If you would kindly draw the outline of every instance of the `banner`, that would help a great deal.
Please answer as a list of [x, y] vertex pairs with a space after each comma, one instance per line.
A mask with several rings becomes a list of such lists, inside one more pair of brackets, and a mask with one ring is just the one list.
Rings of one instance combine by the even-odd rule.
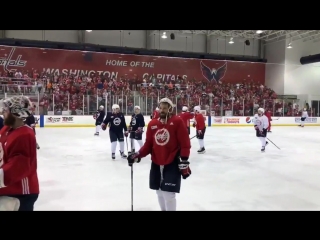
[[139, 82], [144, 78], [150, 79], [152, 74], [159, 80], [173, 81], [182, 77], [188, 77], [188, 81], [194, 79], [199, 80], [204, 80], [213, 83], [239, 83], [239, 81], [250, 80], [264, 84], [265, 80], [265, 63], [238, 62], [211, 60], [176, 58], [154, 56], [132, 55], [104, 53], [76, 51], [20, 47], [1, 46], [0, 57], [0, 65], [3, 69], [1, 71], [8, 71], [12, 70], [29, 71], [36, 70], [40, 73], [45, 72], [52, 75], [59, 74], [72, 74], [76, 76], [81, 75], [89, 75], [93, 73], [97, 73], [110, 77], [114, 77], [118, 78], [123, 77]]
[[224, 123], [231, 124], [239, 124], [240, 122], [240, 118], [224, 118]]
[[[305, 123], [317, 123], [317, 117], [310, 117], [305, 119]], [[301, 123], [301, 117], [296, 117], [295, 120], [296, 123]]]

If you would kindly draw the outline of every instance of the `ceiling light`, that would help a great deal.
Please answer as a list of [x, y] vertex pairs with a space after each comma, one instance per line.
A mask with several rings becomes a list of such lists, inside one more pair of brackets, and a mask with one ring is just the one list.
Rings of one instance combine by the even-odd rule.
[[261, 30], [257, 30], [256, 33], [259, 34], [263, 33], [263, 31]]
[[292, 47], [292, 43], [289, 43], [287, 47], [287, 48], [291, 49]]
[[92, 30], [85, 30], [88, 32], [92, 32]]
[[233, 44], [234, 43], [233, 38], [230, 38], [229, 44]]
[[163, 35], [161, 37], [164, 39], [168, 38], [167, 37], [166, 32], [163, 32]]

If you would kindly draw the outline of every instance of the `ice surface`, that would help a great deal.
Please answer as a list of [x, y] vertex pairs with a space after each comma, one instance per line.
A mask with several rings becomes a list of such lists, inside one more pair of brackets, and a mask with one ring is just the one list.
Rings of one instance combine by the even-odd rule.
[[[256, 137], [252, 127], [208, 127], [205, 138], [206, 153], [202, 155], [196, 154], [199, 147], [196, 138], [192, 139], [192, 149], [190, 158], [192, 174], [187, 180], [182, 180], [181, 194], [177, 194], [177, 210], [320, 210], [320, 127], [307, 127], [303, 128], [295, 127], [275, 127], [268, 137], [282, 149], [279, 150], [271, 144], [268, 145], [265, 153], [260, 152], [260, 142]], [[109, 136], [108, 131], [100, 133], [99, 137], [93, 136], [95, 128], [37, 128], [37, 138], [41, 148], [38, 152], [38, 171], [41, 191], [39, 199], [36, 203], [35, 210], [131, 210], [131, 195], [130, 170], [125, 159], [121, 159], [119, 153], [119, 143], [117, 147], [116, 162], [111, 159]], [[134, 210], [159, 210], [156, 193], [148, 187], [150, 164], [149, 155], [139, 163], [134, 165]], [[192, 129], [191, 137], [196, 131]]]

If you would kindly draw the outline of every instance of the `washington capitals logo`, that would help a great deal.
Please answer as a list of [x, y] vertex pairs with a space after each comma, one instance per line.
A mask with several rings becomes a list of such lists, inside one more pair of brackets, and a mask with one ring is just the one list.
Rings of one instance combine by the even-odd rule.
[[222, 79], [225, 75], [227, 70], [227, 61], [224, 65], [217, 69], [213, 68], [212, 69], [207, 66], [206, 66], [201, 60], [200, 65], [202, 73], [203, 76], [210, 82], [214, 81], [217, 83], [221, 82]]

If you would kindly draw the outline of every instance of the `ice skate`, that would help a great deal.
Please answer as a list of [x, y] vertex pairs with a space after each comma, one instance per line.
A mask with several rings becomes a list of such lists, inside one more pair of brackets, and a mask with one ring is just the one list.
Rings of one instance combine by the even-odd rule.
[[36, 143], [36, 147], [39, 151], [40, 147], [38, 144], [39, 143]]
[[127, 158], [127, 156], [123, 153], [125, 152], [121, 152], [120, 150], [121, 157], [123, 158]]
[[264, 145], [261, 149], [261, 152], [265, 152], [265, 147]]
[[93, 135], [95, 136], [99, 136], [99, 132], [97, 132]]
[[197, 151], [199, 153], [197, 154], [202, 154], [206, 152], [204, 147], [202, 148]]
[[115, 157], [115, 153], [112, 153], [112, 158], [114, 161]]

